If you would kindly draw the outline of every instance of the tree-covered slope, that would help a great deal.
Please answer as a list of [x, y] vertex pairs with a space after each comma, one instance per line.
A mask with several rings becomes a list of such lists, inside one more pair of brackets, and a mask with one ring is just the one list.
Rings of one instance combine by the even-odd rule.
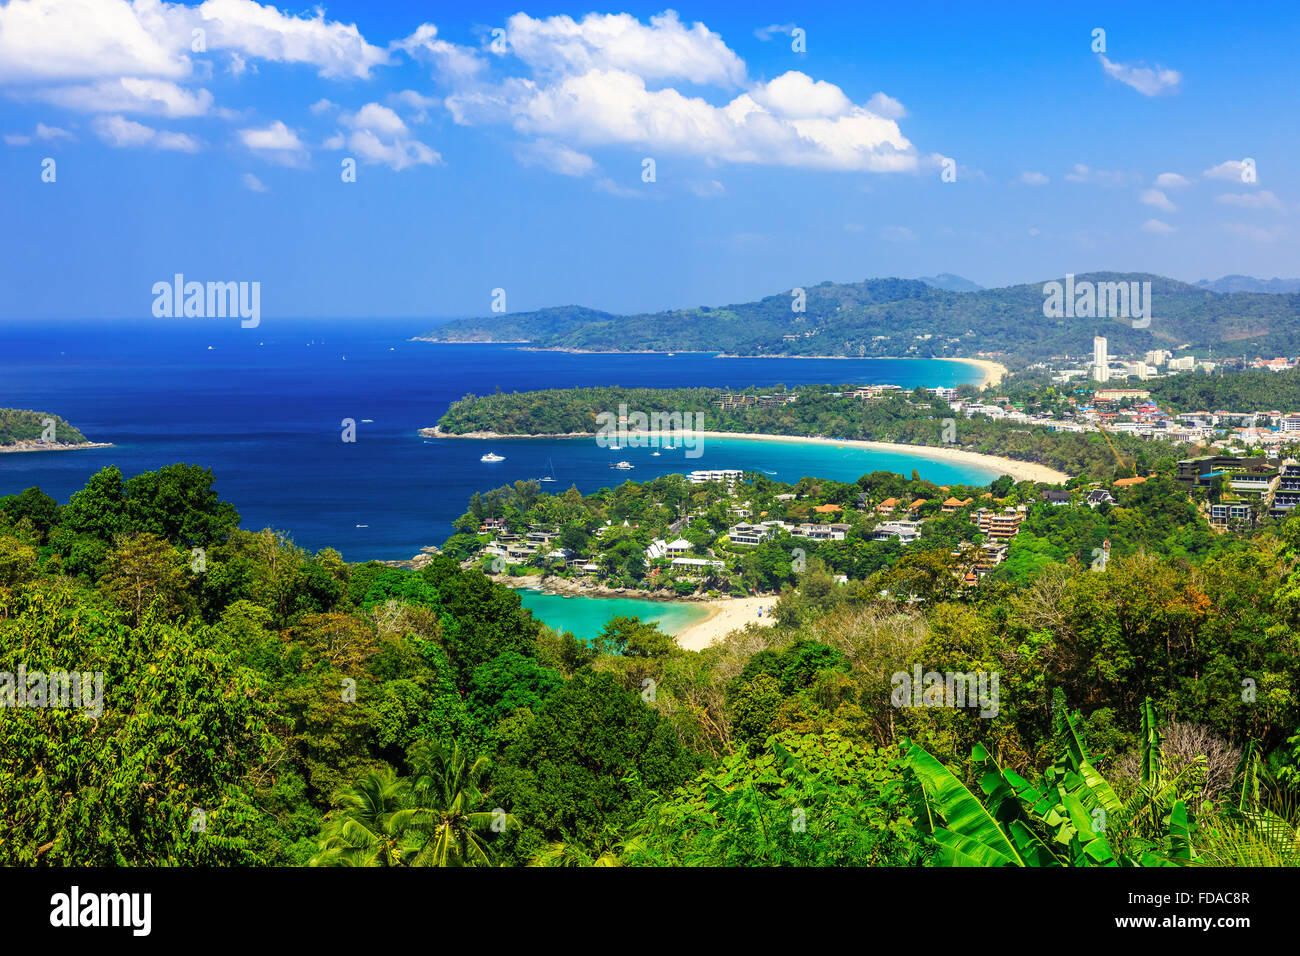
[[32, 441], [41, 439], [46, 429], [46, 419], [52, 419], [54, 424], [54, 442], [60, 444], [82, 444], [88, 441], [82, 433], [59, 416], [44, 412], [7, 408], [0, 408], [0, 447], [22, 441]]
[[687, 350], [721, 351], [750, 355], [841, 355], [925, 357], [999, 355], [1018, 363], [1090, 352], [1093, 335], [1107, 336], [1112, 354], [1131, 354], [1154, 348], [1213, 347], [1216, 355], [1300, 352], [1300, 294], [1221, 293], [1151, 274], [1091, 273], [1076, 276], [1078, 282], [1151, 282], [1151, 324], [1139, 330], [1118, 319], [1043, 316], [1043, 282], [960, 293], [934, 288], [919, 280], [873, 279], [855, 283], [823, 283], [805, 288], [805, 311], [794, 311], [792, 290], [784, 290], [754, 302], [622, 316], [574, 307], [453, 321], [433, 330], [425, 337], [442, 342], [527, 340], [537, 347], [600, 351]]

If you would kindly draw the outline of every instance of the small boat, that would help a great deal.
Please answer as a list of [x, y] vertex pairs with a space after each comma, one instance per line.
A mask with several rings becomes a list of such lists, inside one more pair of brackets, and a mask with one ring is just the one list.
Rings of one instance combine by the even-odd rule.
[[557, 480], [554, 473], [553, 463], [549, 457], [548, 459], [548, 465], [549, 473], [537, 479], [540, 482], [554, 482]]
[[631, 470], [635, 467], [627, 461], [621, 461], [610, 465], [610, 467], [619, 470]]
[[355, 528], [367, 528], [370, 526], [367, 524], [357, 524], [356, 523]]
[[659, 451], [655, 451], [651, 453], [651, 457], [660, 456], [660, 452]]
[[373, 423], [373, 419], [361, 419], [362, 423]]
[[480, 462], [496, 462], [505, 461], [504, 456], [500, 456], [490, 452], [480, 457]]

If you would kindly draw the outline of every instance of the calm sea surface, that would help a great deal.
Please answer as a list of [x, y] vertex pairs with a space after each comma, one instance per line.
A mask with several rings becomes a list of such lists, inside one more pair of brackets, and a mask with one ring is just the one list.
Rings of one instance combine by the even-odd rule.
[[[335, 547], [349, 560], [409, 558], [424, 545], [445, 541], [472, 492], [553, 473], [557, 480], [542, 487], [557, 492], [574, 485], [585, 493], [623, 482], [699, 468], [753, 468], [790, 482], [808, 474], [848, 481], [876, 468], [911, 473], [942, 482], [989, 481], [995, 473], [909, 455], [728, 439], [705, 441], [702, 457], [687, 460], [682, 449], [652, 456], [650, 449], [605, 450], [589, 439], [482, 441], [422, 439], [416, 430], [434, 424], [451, 402], [469, 393], [596, 385], [744, 387], [843, 381], [935, 386], [978, 381], [979, 371], [959, 363], [919, 360], [724, 359], [706, 355], [605, 355], [533, 352], [507, 346], [434, 344], [407, 341], [430, 326], [419, 321], [312, 322], [263, 319], [260, 329], [240, 329], [237, 321], [194, 319], [122, 323], [0, 325], [0, 405], [59, 413], [94, 441], [113, 442], [113, 449], [0, 455], [0, 496], [35, 485], [63, 502], [97, 469], [115, 464], [128, 476], [174, 462], [191, 462], [213, 469], [218, 491], [238, 507], [244, 528], [276, 527], [307, 548]], [[340, 440], [345, 417], [357, 421], [356, 443]], [[613, 460], [628, 460], [635, 469], [624, 473], [608, 467]], [[489, 450], [506, 457], [497, 464], [478, 461]]]

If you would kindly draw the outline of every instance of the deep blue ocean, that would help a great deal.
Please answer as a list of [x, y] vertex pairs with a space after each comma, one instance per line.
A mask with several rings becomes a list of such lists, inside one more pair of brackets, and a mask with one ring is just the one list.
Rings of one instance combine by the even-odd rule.
[[[701, 458], [686, 459], [681, 449], [652, 457], [649, 449], [605, 450], [591, 439], [483, 441], [422, 439], [416, 430], [435, 424], [451, 402], [469, 393], [596, 385], [741, 387], [837, 382], [948, 386], [979, 380], [978, 370], [958, 363], [922, 360], [725, 359], [709, 355], [601, 355], [526, 351], [512, 346], [435, 344], [408, 341], [432, 326], [419, 320], [346, 322], [266, 320], [255, 330], [221, 319], [155, 320], [128, 322], [0, 324], [0, 407], [30, 408], [60, 415], [109, 449], [0, 455], [0, 496], [36, 486], [63, 502], [102, 466], [117, 465], [128, 477], [172, 462], [190, 462], [213, 469], [219, 493], [238, 507], [244, 527], [280, 529], [305, 548], [335, 547], [349, 560], [410, 558], [421, 546], [443, 542], [473, 492], [554, 472], [548, 491], [563, 491], [573, 484], [585, 493], [623, 482], [700, 468], [754, 468], [790, 482], [808, 474], [848, 481], [879, 467], [941, 481], [989, 481], [993, 473], [918, 457], [842, 448], [706, 439]], [[356, 443], [341, 441], [343, 418], [357, 421]], [[613, 471], [608, 464], [621, 459], [636, 465], [631, 472]], [[478, 461], [490, 449], [506, 459], [493, 465]]]

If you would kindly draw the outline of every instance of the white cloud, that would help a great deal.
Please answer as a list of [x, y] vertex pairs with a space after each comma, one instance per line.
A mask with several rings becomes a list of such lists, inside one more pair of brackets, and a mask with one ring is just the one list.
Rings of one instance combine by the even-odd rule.
[[651, 150], [699, 156], [715, 161], [881, 172], [914, 170], [917, 166], [916, 152], [895, 123], [850, 102], [836, 86], [815, 82], [801, 73], [787, 73], [766, 84], [758, 84], [721, 108], [671, 88], [649, 90], [641, 77], [623, 71], [596, 71], [544, 86], [527, 79], [510, 79], [494, 90], [451, 95], [446, 102], [457, 123], [508, 122], [520, 133], [580, 144], [639, 146]]
[[75, 140], [76, 138], [72, 133], [59, 127], [49, 126], [38, 121], [33, 134], [7, 134], [3, 137], [7, 145], [15, 146], [28, 145], [35, 141], [42, 141], [57, 142], [64, 139]]
[[244, 146], [254, 153], [281, 164], [292, 166], [304, 164], [309, 157], [309, 153], [297, 134], [282, 121], [276, 121], [264, 128], [247, 128], [238, 130], [237, 135]]
[[251, 191], [261, 193], [268, 192], [269, 189], [258, 177], [251, 173], [244, 173], [240, 178], [241, 184]]
[[794, 29], [796, 29], [796, 24], [792, 23], [788, 23], [779, 25], [774, 24], [754, 30], [754, 34], [761, 41], [768, 41], [778, 34], [792, 35]]
[[907, 114], [906, 109], [901, 102], [882, 92], [877, 92], [865, 103], [865, 108], [879, 116], [894, 120], [905, 118]]
[[[1228, 160], [1204, 171], [1203, 176], [1210, 179], [1232, 180], [1240, 182], [1247, 182], [1243, 177], [1243, 172], [1248, 168], [1246, 162], [1239, 160]], [[1254, 168], [1252, 163], [1250, 168]]]
[[1223, 194], [1216, 197], [1216, 201], [1223, 204], [1252, 209], [1268, 209], [1279, 210], [1283, 209], [1283, 204], [1274, 193], [1268, 190], [1263, 190], [1257, 193]]
[[1048, 176], [1036, 171], [1023, 171], [1019, 177], [1019, 181], [1024, 184], [1031, 185], [1045, 185], [1050, 181]]
[[471, 78], [482, 72], [487, 66], [486, 61], [473, 49], [437, 38], [437, 29], [435, 25], [426, 23], [417, 28], [415, 32], [403, 39], [390, 44], [391, 48], [398, 49], [419, 60], [431, 62], [444, 77], [451, 80]]
[[411, 137], [405, 122], [390, 108], [372, 101], [354, 113], [344, 113], [340, 118], [342, 123], [352, 130], [347, 137], [347, 148], [367, 163], [386, 165], [395, 170], [401, 170], [416, 165], [433, 165], [441, 160], [441, 156], [425, 144]]
[[1165, 193], [1159, 189], [1151, 188], [1146, 190], [1139, 195], [1139, 201], [1145, 204], [1153, 206], [1167, 212], [1173, 212], [1177, 210], [1177, 206], [1170, 201]]
[[1191, 185], [1191, 180], [1177, 173], [1168, 172], [1159, 174], [1154, 181], [1155, 186], [1161, 188], [1181, 188]]
[[587, 176], [597, 166], [591, 157], [563, 145], [547, 140], [540, 140], [532, 143], [523, 144], [516, 148], [515, 154], [518, 161], [527, 166], [538, 165], [558, 174], [575, 177]]
[[321, 98], [309, 107], [310, 112], [314, 115], [320, 115], [334, 110], [338, 108], [336, 104], [326, 98]]
[[137, 9], [123, 0], [14, 0], [0, 8], [0, 81], [40, 82], [128, 75], [182, 78], [191, 72], [188, 34], [181, 44], [181, 38], [170, 26], [164, 5], [142, 2]]
[[412, 118], [414, 122], [421, 123], [427, 122], [429, 117], [429, 110], [441, 105], [441, 100], [434, 97], [425, 96], [413, 90], [408, 89], [389, 95], [388, 102], [397, 106], [403, 107], [412, 111]]
[[[208, 49], [232, 49], [242, 54], [266, 61], [309, 64], [316, 67], [322, 77], [368, 79], [373, 68], [392, 62], [388, 52], [367, 42], [355, 25], [326, 20], [322, 9], [316, 8], [314, 16], [295, 16], [283, 13], [273, 6], [259, 4], [251, 0], [207, 0], [195, 10], [190, 26], [198, 26], [206, 30]], [[184, 41], [189, 44], [188, 30]]]
[[187, 134], [158, 130], [120, 116], [100, 116], [92, 120], [92, 128], [103, 141], [116, 148], [134, 148], [149, 147], [158, 149], [194, 153], [200, 150], [199, 142]]
[[852, 108], [852, 103], [839, 87], [826, 81], [815, 81], [802, 72], [788, 71], [764, 86], [755, 87], [750, 94], [757, 103], [774, 114], [793, 119], [816, 117], [833, 117], [845, 114]]
[[213, 95], [205, 89], [190, 91], [168, 80], [128, 77], [98, 81], [92, 84], [54, 87], [36, 92], [35, 97], [65, 108], [86, 112], [118, 113], [135, 112], [171, 117], [191, 117], [205, 115], [213, 106]]
[[633, 74], [645, 80], [681, 79], [698, 84], [740, 85], [746, 74], [744, 63], [717, 35], [699, 22], [686, 26], [673, 10], [650, 17], [647, 25], [628, 14], [588, 14], [579, 22], [566, 15], [535, 19], [521, 12], [510, 17], [505, 30], [509, 50], [536, 73], [558, 75], [588, 74], [594, 71], [619, 71]]
[[1074, 164], [1065, 176], [1066, 181], [1081, 183], [1089, 183], [1114, 186], [1130, 184], [1141, 179], [1139, 175], [1122, 171], [1093, 169], [1084, 164]]
[[1183, 77], [1178, 71], [1159, 66], [1153, 68], [1142, 65], [1125, 64], [1111, 61], [1103, 54], [1098, 54], [1099, 59], [1108, 75], [1131, 87], [1146, 96], [1152, 97], [1177, 91], [1181, 83]]
[[1144, 222], [1141, 227], [1144, 232], [1155, 235], [1167, 235], [1175, 231], [1174, 227], [1158, 219], [1152, 218]]

